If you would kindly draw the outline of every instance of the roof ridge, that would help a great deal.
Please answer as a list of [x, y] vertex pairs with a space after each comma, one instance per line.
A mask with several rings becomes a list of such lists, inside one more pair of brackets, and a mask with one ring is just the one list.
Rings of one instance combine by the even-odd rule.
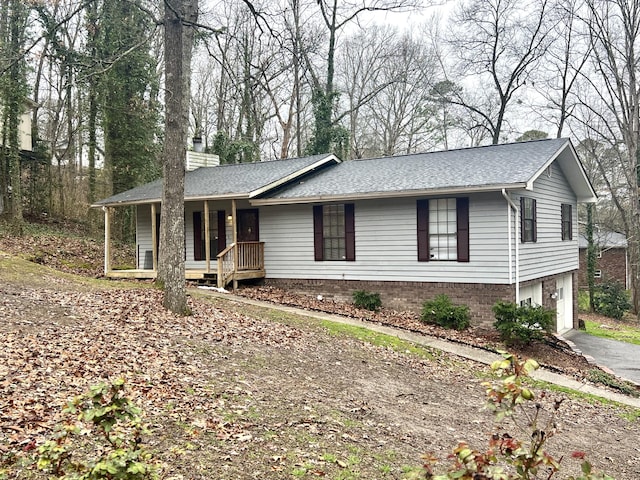
[[242, 165], [250, 165], [267, 164], [277, 162], [282, 162], [298, 160], [310, 159], [316, 157], [327, 157], [333, 154], [315, 154], [301, 157], [282, 158], [278, 159], [266, 160], [260, 160], [249, 162], [232, 163], [228, 163], [216, 165], [205, 167], [201, 167], [193, 171], [201, 169], [215, 168], [226, 167], [236, 167]]
[[378, 160], [391, 159], [421, 155], [427, 155], [441, 153], [458, 152], [462, 151], [483, 149], [490, 148], [497, 148], [540, 142], [563, 141], [563, 143], [570, 140], [566, 137], [562, 137], [560, 138], [553, 138], [537, 139], [518, 142], [512, 142], [506, 143], [485, 145], [461, 147], [452, 149], [409, 153], [405, 154], [354, 159], [348, 161], [357, 161]]

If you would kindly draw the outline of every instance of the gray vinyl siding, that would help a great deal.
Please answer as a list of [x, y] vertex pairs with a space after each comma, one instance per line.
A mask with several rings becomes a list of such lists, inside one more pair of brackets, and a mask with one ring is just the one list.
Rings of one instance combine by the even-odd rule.
[[417, 223], [415, 198], [355, 201], [355, 218], [356, 258], [355, 262], [337, 261], [315, 261], [313, 243], [313, 220], [312, 205], [269, 206], [260, 208], [260, 224], [261, 240], [265, 242], [265, 266], [268, 278], [289, 278], [312, 279], [317, 278], [355, 280], [452, 282], [475, 283], [508, 283], [507, 209], [504, 199], [498, 194], [476, 194], [469, 197], [470, 262], [439, 261], [417, 262]]
[[[520, 280], [524, 281], [578, 269], [579, 260], [578, 249], [578, 229], [576, 197], [572, 192], [564, 175], [558, 166], [554, 163], [550, 177], [545, 172], [535, 181], [533, 191], [521, 192], [521, 195], [536, 198], [537, 216], [537, 243], [520, 243]], [[572, 205], [572, 227], [573, 231], [572, 240], [562, 240], [561, 227], [561, 205], [564, 203]], [[519, 196], [514, 196], [515, 201], [519, 202]]]
[[151, 255], [151, 253], [145, 253], [153, 251], [152, 234], [151, 205], [139, 205], [136, 210], [136, 242], [137, 268], [141, 269], [145, 268], [145, 255]]

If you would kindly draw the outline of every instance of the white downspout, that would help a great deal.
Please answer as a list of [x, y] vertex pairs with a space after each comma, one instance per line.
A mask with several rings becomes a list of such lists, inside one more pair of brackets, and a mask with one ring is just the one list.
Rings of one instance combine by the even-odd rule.
[[[519, 210], [518, 206], [511, 198], [503, 187], [502, 192], [503, 196], [514, 213], [514, 227], [515, 257], [515, 303], [520, 304], [520, 267], [519, 262], [518, 221]], [[512, 246], [511, 223], [511, 216], [509, 211], [508, 220], [508, 232], [509, 240], [508, 238], [509, 254], [509, 279], [511, 282], [512, 276], [512, 265], [511, 258]]]

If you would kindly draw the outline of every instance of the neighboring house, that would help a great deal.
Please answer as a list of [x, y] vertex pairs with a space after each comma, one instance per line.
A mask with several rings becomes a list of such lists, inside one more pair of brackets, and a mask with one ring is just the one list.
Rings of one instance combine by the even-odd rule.
[[[31, 115], [31, 111], [35, 105], [32, 100], [27, 100], [25, 112], [21, 114], [18, 129], [18, 136], [20, 155], [23, 159], [27, 158], [28, 159], [33, 157], [33, 149]], [[4, 211], [3, 196], [3, 192], [0, 191], [0, 214]], [[5, 117], [2, 114], [2, 108], [0, 105], [0, 133], [3, 129], [2, 119]], [[0, 147], [3, 147], [2, 139], [2, 135], [0, 135]]]
[[[630, 288], [630, 280], [629, 263], [626, 236], [622, 233], [605, 230], [600, 230], [594, 229], [594, 240], [596, 259], [595, 266], [594, 279], [596, 284], [607, 282], [616, 282], [622, 284], [626, 290]], [[579, 283], [580, 288], [588, 288], [586, 257], [587, 253], [588, 242], [584, 234], [580, 234], [579, 240], [580, 256]]]
[[[186, 267], [188, 278], [216, 277], [219, 286], [245, 278], [263, 278], [266, 284], [350, 301], [353, 290], [379, 292], [386, 307], [419, 309], [423, 302], [443, 292], [454, 302], [470, 306], [474, 323], [492, 323], [492, 305], [498, 300], [538, 304], [557, 310], [558, 331], [573, 327], [577, 321], [577, 292], [578, 252], [577, 203], [596, 201], [596, 195], [569, 139], [554, 139], [373, 159], [342, 161], [331, 155], [204, 168], [185, 174]], [[108, 232], [105, 274], [111, 277], [156, 277], [161, 184], [160, 180], [98, 202], [95, 206], [104, 208], [107, 233], [113, 207], [137, 205], [137, 227], [138, 269], [131, 271], [113, 271], [110, 266]]]
[[[20, 122], [18, 127], [19, 131], [19, 149], [26, 154], [33, 151], [31, 120], [31, 111], [35, 105], [32, 100], [27, 100], [25, 112], [20, 115]], [[0, 132], [2, 129], [2, 121], [3, 115], [0, 115]], [[2, 145], [2, 139], [0, 136], [0, 145]], [[0, 106], [0, 112], [2, 109]]]

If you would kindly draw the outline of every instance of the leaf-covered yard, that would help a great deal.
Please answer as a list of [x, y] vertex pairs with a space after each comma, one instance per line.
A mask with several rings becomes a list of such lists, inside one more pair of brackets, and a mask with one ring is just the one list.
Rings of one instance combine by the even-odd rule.
[[[161, 310], [161, 292], [144, 286], [95, 281], [69, 276], [6, 254], [0, 254], [0, 333], [4, 345], [0, 352], [0, 454], [9, 478], [38, 478], [25, 459], [51, 433], [64, 403], [98, 381], [125, 377], [131, 398], [143, 409], [152, 434], [145, 440], [163, 466], [163, 478], [183, 479], [298, 478], [400, 478], [421, 464], [421, 455], [430, 450], [444, 459], [456, 442], [465, 439], [481, 449], [495, 428], [489, 413], [483, 410], [483, 382], [487, 368], [433, 351], [403, 352], [355, 339], [349, 332], [332, 330], [311, 319], [208, 297], [193, 289], [190, 305], [194, 315], [180, 318]], [[621, 479], [634, 479], [640, 475], [640, 452], [634, 439], [640, 436], [640, 425], [633, 411], [571, 398], [564, 402], [557, 434], [551, 441], [551, 454], [568, 455], [562, 462], [571, 465], [570, 452], [584, 450], [596, 466]]]

